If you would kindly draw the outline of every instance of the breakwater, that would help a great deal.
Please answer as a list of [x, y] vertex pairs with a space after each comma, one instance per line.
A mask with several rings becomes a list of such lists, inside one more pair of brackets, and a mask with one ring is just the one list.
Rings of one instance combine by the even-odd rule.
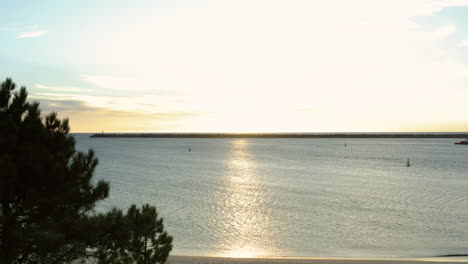
[[89, 136], [92, 138], [461, 138], [459, 139], [468, 138], [468, 132], [464, 133], [99, 133]]

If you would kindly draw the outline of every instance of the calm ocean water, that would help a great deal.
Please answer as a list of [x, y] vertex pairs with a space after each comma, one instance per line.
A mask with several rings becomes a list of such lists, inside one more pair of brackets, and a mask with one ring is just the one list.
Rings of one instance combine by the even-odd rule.
[[[98, 205], [98, 210], [106, 210], [114, 206], [125, 209], [132, 203], [149, 203], [157, 206], [169, 233], [174, 236], [174, 254], [183, 255], [237, 256], [354, 257], [421, 257], [448, 254], [468, 254], [468, 146], [453, 145], [454, 139], [195, 139], [133, 139], [89, 138], [89, 134], [76, 134], [77, 148], [81, 150], [94, 149], [100, 162], [94, 178], [108, 180], [111, 184], [110, 198]], [[411, 167], [406, 167], [407, 157], [411, 162]]]

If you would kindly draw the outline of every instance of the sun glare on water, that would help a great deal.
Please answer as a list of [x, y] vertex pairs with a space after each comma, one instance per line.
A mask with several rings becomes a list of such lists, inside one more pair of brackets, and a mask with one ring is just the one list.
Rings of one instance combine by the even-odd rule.
[[222, 256], [225, 256], [223, 257], [236, 258], [253, 258], [258, 256], [258, 252], [255, 251], [248, 248], [243, 248], [245, 249], [239, 249], [231, 251]]
[[251, 156], [249, 142], [248, 140], [241, 139], [232, 141], [232, 151], [230, 157], [227, 161], [227, 172], [225, 179], [226, 189], [230, 192], [223, 192], [218, 199], [222, 205], [219, 223], [223, 224], [226, 229], [226, 236], [221, 239], [220, 245], [223, 249], [219, 254], [224, 257], [239, 258], [249, 258], [268, 255], [269, 248], [261, 243], [261, 238], [269, 237], [269, 222], [266, 213], [265, 201], [267, 198], [258, 178], [259, 174], [256, 170], [256, 164]]

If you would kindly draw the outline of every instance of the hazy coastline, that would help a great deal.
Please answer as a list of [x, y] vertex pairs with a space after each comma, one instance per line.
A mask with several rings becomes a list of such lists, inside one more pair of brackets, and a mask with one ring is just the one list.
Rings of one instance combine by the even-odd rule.
[[429, 133], [419, 132], [412, 132], [392, 133], [382, 132], [378, 133], [360, 132], [354, 133], [97, 133], [90, 136], [92, 138], [461, 138], [459, 139], [468, 138], [468, 133], [453, 133], [433, 132]]

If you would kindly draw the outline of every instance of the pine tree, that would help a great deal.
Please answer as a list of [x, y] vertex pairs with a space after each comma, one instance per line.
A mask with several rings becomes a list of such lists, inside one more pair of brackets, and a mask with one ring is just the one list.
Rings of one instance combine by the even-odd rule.
[[172, 248], [172, 242], [173, 238], [164, 231], [163, 219], [159, 218], [155, 207], [146, 204], [139, 208], [135, 205], [131, 205], [125, 216], [121, 210], [115, 209], [106, 214], [102, 214], [97, 217], [97, 232], [101, 234], [94, 255], [100, 264], [148, 264], [165, 263]]
[[74, 138], [70, 135], [68, 119], [58, 119], [56, 113], [52, 113], [42, 119], [38, 103], [28, 104], [26, 88], [22, 86], [19, 92], [14, 92], [15, 85], [9, 78], [0, 87], [0, 173], [1, 235], [0, 250], [3, 263], [49, 263], [66, 261], [84, 253], [87, 246], [78, 227], [82, 226], [88, 212], [90, 212], [96, 202], [108, 196], [109, 186], [108, 182], [100, 181], [94, 186], [91, 182], [91, 177], [98, 162], [92, 150], [85, 154], [76, 151]]
[[[19, 92], [15, 92], [16, 85], [9, 78], [1, 84], [0, 93], [0, 263], [70, 263], [78, 259], [93, 257], [101, 263], [108, 263], [115, 256], [121, 257], [123, 263], [132, 263], [141, 258], [134, 242], [129, 246], [141, 233], [137, 226], [127, 227], [128, 221], [140, 213], [133, 205], [126, 217], [120, 211], [115, 209], [105, 214], [93, 215], [95, 203], [108, 197], [110, 183], [100, 180], [94, 185], [91, 180], [98, 161], [91, 149], [86, 153], [76, 151], [74, 138], [69, 133], [69, 119], [58, 119], [56, 113], [51, 113], [42, 118], [38, 102], [28, 103], [26, 88], [22, 86]], [[144, 255], [143, 259], [164, 263], [172, 247], [172, 238], [163, 231], [162, 220], [158, 220], [155, 208], [146, 206], [143, 224], [149, 223], [151, 233], [144, 233], [151, 243], [153, 251], [148, 255]]]
[[129, 208], [127, 214], [127, 225], [130, 230], [130, 241], [128, 249], [129, 252], [137, 264], [164, 263], [166, 260], [172, 248], [172, 237], [168, 236], [166, 232], [163, 229], [163, 218], [159, 219], [155, 207], [146, 204], [142, 206], [141, 210], [134, 205]]

